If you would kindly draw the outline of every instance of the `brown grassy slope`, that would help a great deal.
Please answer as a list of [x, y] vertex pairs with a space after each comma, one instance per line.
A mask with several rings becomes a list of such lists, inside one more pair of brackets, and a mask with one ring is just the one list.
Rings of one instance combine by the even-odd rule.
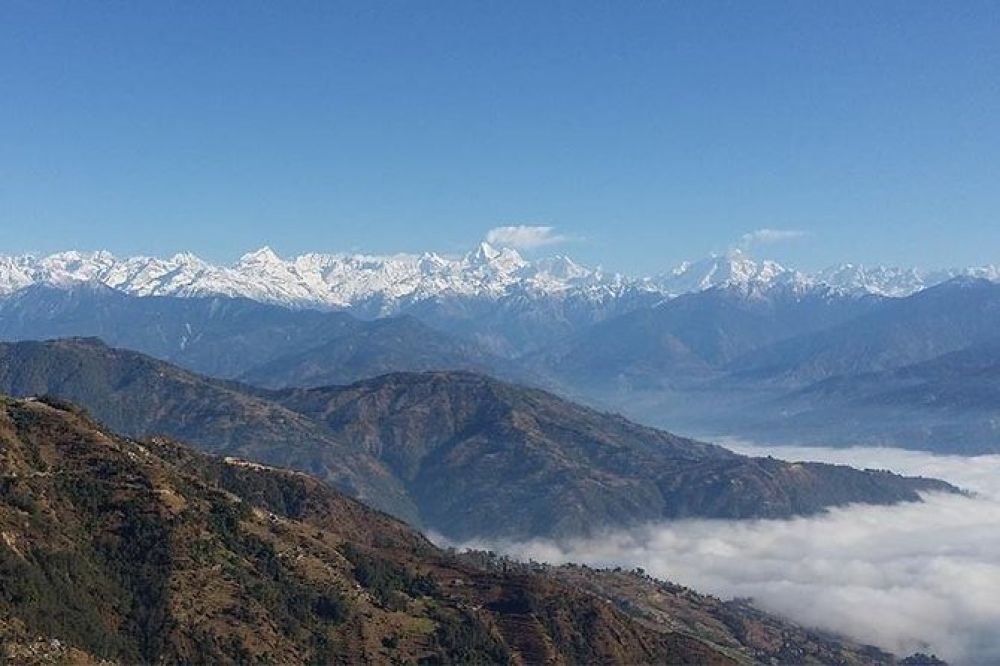
[[395, 373], [345, 386], [267, 393], [273, 401], [325, 424], [336, 439], [375, 456], [397, 476], [421, 511], [422, 524], [457, 540], [486, 536], [520, 539], [542, 536], [574, 536], [600, 528], [687, 517], [741, 518], [779, 518], [816, 513], [830, 507], [856, 502], [880, 504], [919, 500], [922, 490], [955, 491], [945, 482], [816, 463], [791, 463], [771, 458], [749, 458], [725, 449], [633, 423], [622, 417], [590, 409], [550, 394], [467, 372]]
[[732, 663], [732, 659], [696, 637], [654, 631], [594, 596], [537, 575], [490, 572], [448, 557], [401, 523], [345, 497], [306, 475], [209, 457], [163, 439], [140, 443], [110, 434], [73, 408], [34, 401], [4, 401], [0, 409], [0, 628], [6, 655], [28, 661], [37, 639], [58, 640], [75, 654], [130, 663], [141, 661], [227, 663], [260, 660], [271, 663], [450, 662], [572, 663]]

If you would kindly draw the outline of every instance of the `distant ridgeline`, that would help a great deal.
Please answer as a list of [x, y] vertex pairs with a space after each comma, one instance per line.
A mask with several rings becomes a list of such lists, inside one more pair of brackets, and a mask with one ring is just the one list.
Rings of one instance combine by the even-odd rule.
[[[459, 261], [480, 266], [476, 291], [446, 289], [374, 309], [397, 314], [373, 319], [359, 306], [349, 312], [295, 308], [226, 296], [133, 296], [95, 281], [30, 282], [61, 274], [54, 267], [22, 275], [7, 267], [7, 284], [28, 286], [0, 297], [0, 339], [20, 340], [93, 335], [114, 346], [137, 350], [201, 374], [270, 388], [315, 387], [350, 383], [392, 372], [467, 371], [540, 388], [651, 424], [706, 437], [727, 435], [776, 442], [835, 445], [876, 443], [956, 453], [1000, 452], [997, 403], [1000, 386], [1000, 285], [988, 280], [964, 276], [924, 289], [930, 278], [913, 272], [838, 272], [840, 287], [767, 263], [757, 264], [744, 257], [716, 258], [711, 266], [687, 265], [673, 277], [703, 275], [677, 297], [654, 281], [605, 282], [581, 273], [556, 289], [552, 280], [531, 281], [521, 269], [483, 249], [480, 258]], [[908, 288], [853, 286], [859, 273], [910, 280]], [[48, 259], [41, 263], [76, 267], [77, 275], [124, 276], [122, 272], [83, 271], [88, 264]], [[922, 287], [910, 296], [889, 298], [881, 293], [905, 293]], [[494, 290], [482, 286], [483, 281], [502, 280]]]
[[212, 265], [187, 252], [164, 258], [142, 256], [119, 258], [107, 252], [62, 252], [44, 257], [0, 255], [0, 295], [34, 284], [98, 283], [136, 296], [218, 296], [241, 297], [284, 305], [349, 309], [385, 314], [398, 311], [419, 302], [455, 298], [476, 298], [499, 300], [512, 295], [567, 298], [600, 301], [619, 298], [637, 290], [670, 297], [724, 286], [756, 291], [780, 287], [801, 291], [830, 290], [853, 295], [906, 296], [959, 276], [998, 280], [1000, 268], [993, 266], [933, 271], [841, 264], [810, 275], [770, 261], [756, 261], [736, 248], [695, 262], [687, 262], [656, 276], [630, 277], [580, 265], [563, 254], [529, 261], [512, 248], [493, 246], [485, 242], [463, 256], [455, 257], [433, 253], [381, 255], [310, 253], [284, 260], [267, 247], [246, 254], [233, 266]]
[[589, 409], [548, 393], [466, 372], [395, 373], [349, 385], [310, 389], [267, 390], [206, 378], [138, 353], [112, 348], [90, 338], [0, 344], [0, 391], [19, 396], [50, 395], [74, 401], [111, 428], [132, 436], [164, 434], [188, 441], [206, 451], [306, 471], [365, 502], [418, 526], [435, 530], [451, 538], [494, 537], [523, 538], [588, 534], [608, 526], [619, 527], [679, 517], [770, 518], [812, 514], [829, 507], [858, 502], [882, 504], [919, 500], [920, 491], [954, 491], [944, 482], [814, 463], [788, 463], [770, 458], [748, 458], [718, 447], [637, 425], [619, 416]]

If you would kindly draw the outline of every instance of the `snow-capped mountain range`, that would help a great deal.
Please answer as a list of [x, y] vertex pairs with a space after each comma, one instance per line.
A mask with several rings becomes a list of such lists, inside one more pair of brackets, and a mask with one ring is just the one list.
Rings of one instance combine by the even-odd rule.
[[1000, 268], [995, 266], [941, 271], [929, 271], [844, 264], [809, 275], [771, 261], [757, 261], [737, 250], [695, 262], [687, 262], [664, 274], [648, 277], [629, 277], [579, 265], [563, 255], [528, 261], [515, 250], [482, 243], [477, 249], [461, 257], [448, 257], [433, 253], [374, 256], [355, 254], [305, 254], [285, 260], [266, 247], [244, 255], [232, 266], [213, 265], [188, 252], [167, 258], [143, 257], [118, 258], [107, 252], [62, 252], [39, 258], [30, 255], [0, 256], [0, 296], [34, 284], [69, 285], [91, 282], [138, 296], [238, 296], [286, 306], [350, 310], [364, 308], [378, 315], [392, 314], [415, 302], [453, 297], [497, 299], [513, 295], [532, 297], [580, 297], [602, 303], [632, 293], [660, 295], [667, 298], [720, 286], [731, 287], [759, 295], [779, 286], [799, 292], [821, 289], [844, 293], [902, 297], [960, 275], [1000, 281]]

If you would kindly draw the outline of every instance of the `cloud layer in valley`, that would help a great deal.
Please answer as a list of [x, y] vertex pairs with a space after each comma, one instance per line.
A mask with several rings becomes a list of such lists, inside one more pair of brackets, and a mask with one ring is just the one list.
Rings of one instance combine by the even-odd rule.
[[777, 458], [794, 461], [816, 461], [872, 469], [888, 469], [903, 475], [932, 477], [946, 480], [962, 488], [1000, 501], [1000, 455], [983, 455], [972, 457], [948, 455], [934, 455], [925, 452], [888, 447], [860, 447], [836, 448], [801, 446], [764, 446], [736, 439], [722, 439], [717, 442], [732, 450], [752, 456], [772, 455]]
[[928, 495], [925, 502], [886, 507], [851, 505], [809, 519], [740, 521], [690, 520], [659, 524], [585, 540], [462, 544], [469, 547], [496, 549], [516, 557], [554, 563], [576, 562], [599, 566], [643, 567], [650, 573], [724, 598], [752, 597], [760, 607], [804, 624], [831, 630], [903, 655], [918, 651], [933, 652], [958, 664], [1000, 663], [1000, 526], [1000, 456], [958, 458], [889, 449], [762, 448], [740, 445], [746, 453], [793, 459], [818, 459], [943, 478], [977, 492], [977, 497]]
[[503, 226], [490, 229], [486, 236], [487, 242], [495, 245], [517, 249], [529, 250], [540, 247], [564, 243], [568, 241], [568, 237], [556, 233], [552, 226], [540, 226], [518, 225], [516, 226]]

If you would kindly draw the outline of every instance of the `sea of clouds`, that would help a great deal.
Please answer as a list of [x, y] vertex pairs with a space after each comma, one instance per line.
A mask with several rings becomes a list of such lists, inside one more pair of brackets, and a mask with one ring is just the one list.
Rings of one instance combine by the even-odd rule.
[[815, 460], [942, 478], [976, 494], [970, 497], [939, 494], [927, 495], [924, 503], [908, 503], [890, 507], [859, 505], [839, 508], [813, 518], [744, 521], [689, 520], [660, 523], [633, 530], [610, 533], [594, 539], [560, 541], [540, 540], [518, 543], [476, 542], [461, 546], [498, 550], [519, 558], [556, 563], [576, 562], [599, 566], [643, 567], [650, 574], [725, 598], [752, 597], [759, 607], [804, 625], [824, 628], [905, 656], [917, 651], [931, 652], [956, 664], [1000, 664], [1000, 455], [965, 458], [883, 448], [830, 449], [805, 447], [762, 447], [729, 440], [725, 445], [750, 455], [770, 455], [789, 460]]

